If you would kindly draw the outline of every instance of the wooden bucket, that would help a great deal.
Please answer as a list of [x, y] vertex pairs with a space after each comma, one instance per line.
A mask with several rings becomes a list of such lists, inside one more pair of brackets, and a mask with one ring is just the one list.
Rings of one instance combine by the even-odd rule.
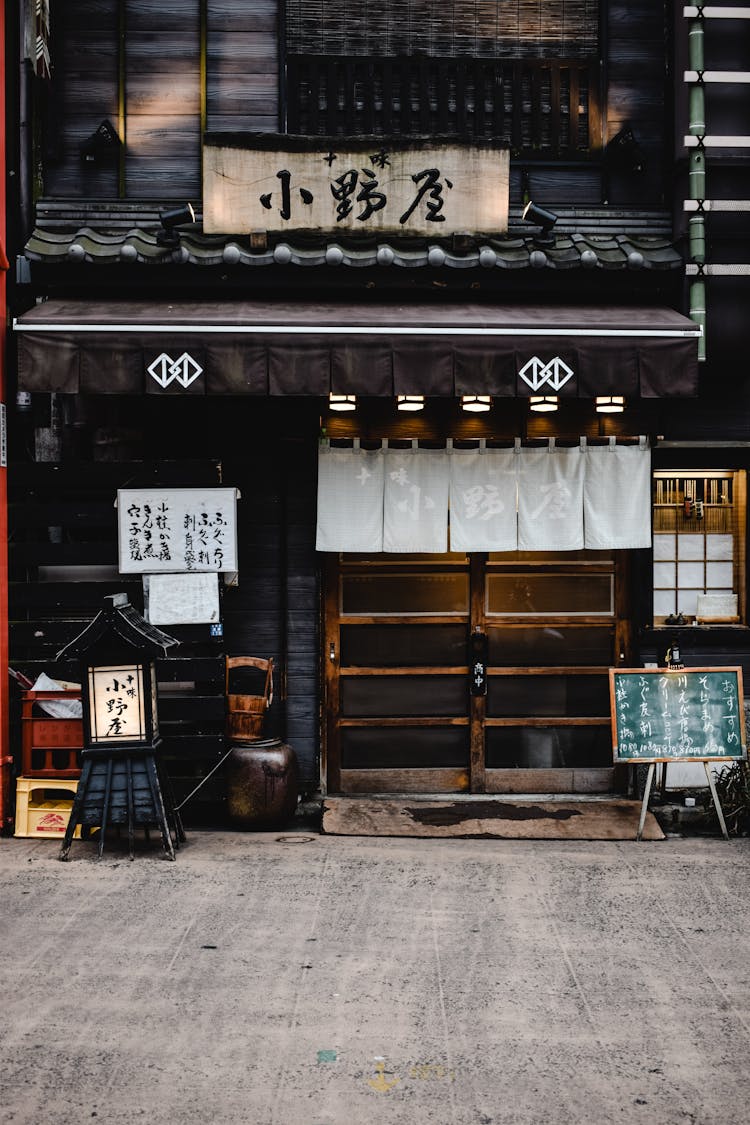
[[[226, 657], [227, 734], [230, 741], [242, 742], [253, 741], [261, 737], [266, 712], [273, 699], [273, 660], [251, 657]], [[265, 672], [265, 682], [263, 694], [258, 695], [229, 693], [230, 671], [240, 667], [251, 667]]]

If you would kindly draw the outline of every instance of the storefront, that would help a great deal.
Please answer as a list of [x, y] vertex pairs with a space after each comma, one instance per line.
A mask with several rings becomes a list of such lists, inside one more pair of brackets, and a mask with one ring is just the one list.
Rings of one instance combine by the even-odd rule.
[[[612, 769], [607, 668], [639, 661], [638, 631], [651, 550], [652, 450], [664, 408], [696, 395], [698, 327], [665, 306], [619, 307], [429, 303], [156, 302], [50, 299], [15, 320], [21, 390], [105, 413], [108, 404], [158, 431], [171, 416], [184, 435], [183, 480], [188, 483], [202, 420], [213, 432], [211, 451], [224, 462], [220, 483], [241, 487], [240, 520], [250, 529], [240, 546], [239, 589], [224, 589], [226, 650], [268, 655], [268, 622], [254, 624], [239, 602], [258, 567], [274, 574], [267, 590], [285, 587], [285, 605], [267, 606], [275, 621], [272, 644], [284, 677], [274, 721], [300, 749], [306, 782], [334, 792], [604, 792], [624, 786]], [[271, 518], [260, 516], [251, 477], [226, 479], [227, 465], [238, 461], [244, 441], [285, 461], [276, 522], [284, 552], [262, 538]], [[289, 418], [301, 418], [290, 462]], [[596, 408], [612, 398], [623, 411], [603, 414]], [[174, 434], [162, 446], [172, 458], [181, 441]], [[306, 608], [293, 600], [304, 582]], [[463, 408], [490, 405], [480, 414]]]

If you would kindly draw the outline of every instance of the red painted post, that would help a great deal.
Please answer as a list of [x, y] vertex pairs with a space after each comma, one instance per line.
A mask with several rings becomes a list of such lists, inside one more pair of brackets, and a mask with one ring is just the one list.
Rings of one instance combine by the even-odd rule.
[[5, 41], [5, 4], [0, 6], [0, 722], [0, 828], [4, 828], [9, 824], [11, 789], [11, 759], [9, 755], [9, 683], [8, 660], [8, 582], [7, 455], [6, 370], [7, 302], [6, 272], [8, 264], [5, 247], [7, 234], [6, 163]]

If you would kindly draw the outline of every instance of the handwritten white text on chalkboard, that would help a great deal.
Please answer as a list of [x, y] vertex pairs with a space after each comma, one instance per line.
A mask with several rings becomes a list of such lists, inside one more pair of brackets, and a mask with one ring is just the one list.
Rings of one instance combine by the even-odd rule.
[[622, 760], [674, 759], [739, 757], [743, 755], [742, 718], [740, 707], [740, 681], [735, 670], [695, 669], [682, 672], [613, 672], [613, 707], [616, 733], [615, 756]]

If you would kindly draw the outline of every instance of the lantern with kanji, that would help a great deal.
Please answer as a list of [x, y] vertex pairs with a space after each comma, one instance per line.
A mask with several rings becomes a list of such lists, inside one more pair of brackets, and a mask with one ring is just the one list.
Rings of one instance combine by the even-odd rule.
[[105, 597], [103, 609], [85, 629], [58, 654], [57, 660], [75, 658], [80, 660], [83, 712], [83, 741], [81, 777], [60, 857], [67, 858], [76, 824], [100, 828], [99, 853], [103, 848], [107, 826], [127, 824], [131, 847], [135, 827], [160, 827], [165, 849], [173, 859], [172, 831], [177, 842], [185, 837], [163, 781], [155, 756], [161, 742], [157, 712], [156, 659], [179, 642], [147, 622], [129, 602], [125, 593]]

